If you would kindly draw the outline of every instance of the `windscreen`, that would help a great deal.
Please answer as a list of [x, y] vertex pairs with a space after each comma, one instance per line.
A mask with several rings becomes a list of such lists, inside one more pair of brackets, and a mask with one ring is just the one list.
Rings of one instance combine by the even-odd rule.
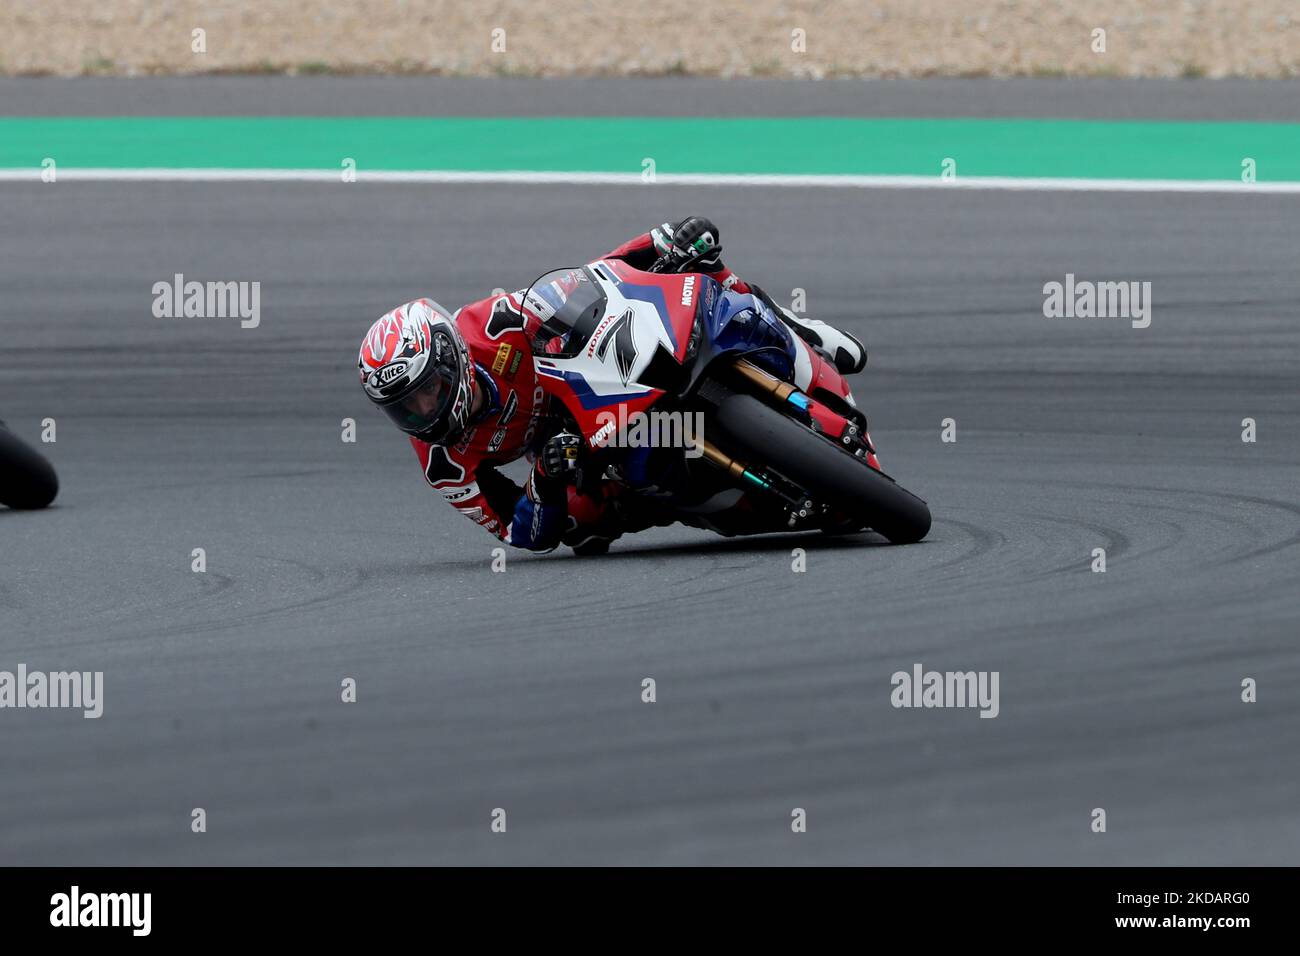
[[581, 351], [604, 316], [607, 298], [596, 279], [585, 266], [551, 271], [537, 279], [527, 290], [522, 301], [525, 314], [531, 314], [540, 325], [540, 333], [536, 336], [535, 351], [562, 358], [573, 357]]

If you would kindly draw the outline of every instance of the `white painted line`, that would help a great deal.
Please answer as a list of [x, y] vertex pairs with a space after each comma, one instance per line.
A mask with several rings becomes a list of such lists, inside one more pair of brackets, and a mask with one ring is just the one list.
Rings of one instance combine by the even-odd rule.
[[[356, 171], [356, 180], [361, 183], [472, 184], [555, 184], [640, 186], [676, 185], [979, 190], [1300, 194], [1300, 182], [1243, 182], [1231, 180], [1102, 179], [1034, 177], [957, 177], [948, 181], [936, 176], [671, 173], [658, 173], [653, 182], [642, 181], [641, 173], [500, 171]], [[57, 170], [57, 181], [220, 182], [292, 182], [343, 183], [341, 171], [306, 169], [140, 168], [105, 169], [62, 167]], [[41, 181], [41, 168], [0, 168], [0, 181]]]

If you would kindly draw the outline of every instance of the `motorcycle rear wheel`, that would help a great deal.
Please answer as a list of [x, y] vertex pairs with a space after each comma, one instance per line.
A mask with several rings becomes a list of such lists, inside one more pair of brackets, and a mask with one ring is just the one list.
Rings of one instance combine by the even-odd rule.
[[21, 440], [0, 423], [0, 503], [14, 509], [26, 510], [43, 508], [49, 505], [57, 495], [59, 485], [57, 476], [51, 464], [40, 454]]

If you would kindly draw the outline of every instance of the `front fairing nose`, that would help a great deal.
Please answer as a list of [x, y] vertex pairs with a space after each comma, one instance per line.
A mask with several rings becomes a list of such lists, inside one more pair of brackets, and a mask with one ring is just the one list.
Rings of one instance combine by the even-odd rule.
[[792, 381], [795, 361], [795, 347], [789, 328], [753, 295], [727, 291], [721, 293], [712, 304], [697, 315], [697, 323], [700, 328], [700, 339], [695, 358], [684, 362], [688, 378], [684, 393], [693, 391], [716, 361], [732, 362], [744, 356], [783, 380]]
[[780, 319], [756, 296], [727, 291], [721, 297], [713, 316], [711, 340], [716, 354], [734, 353], [739, 354], [763, 353], [766, 358], [764, 362], [784, 377], [793, 372], [794, 346], [790, 331]]

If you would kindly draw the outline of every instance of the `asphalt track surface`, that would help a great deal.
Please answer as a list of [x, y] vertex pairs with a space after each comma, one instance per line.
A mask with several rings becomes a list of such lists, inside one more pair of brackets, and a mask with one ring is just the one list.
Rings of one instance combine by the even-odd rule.
[[[1300, 200], [1280, 197], [723, 188], [11, 183], [0, 185], [1, 416], [30, 441], [53, 416], [62, 495], [47, 513], [0, 512], [0, 668], [104, 670], [106, 712], [0, 711], [0, 864], [458, 863], [1300, 864], [1298, 581]], [[511, 553], [505, 574], [490, 571], [492, 541], [427, 490], [408, 446], [364, 401], [351, 370], [361, 333], [382, 310], [423, 293], [456, 304], [598, 253], [653, 221], [703, 210], [721, 223], [729, 263], [782, 298], [804, 287], [809, 312], [860, 334], [873, 358], [855, 387], [888, 470], [931, 502], [936, 525], [925, 543], [891, 548], [875, 537], [724, 539], [678, 527], [623, 540], [602, 560]], [[262, 281], [262, 324], [153, 318], [151, 285], [174, 275]], [[1042, 317], [1042, 285], [1065, 276], [1152, 282], [1153, 324]], [[892, 708], [890, 675], [920, 662], [929, 670], [998, 670], [1001, 714]], [[791, 808], [807, 809], [808, 833], [790, 833]], [[356, 678], [358, 703], [339, 702], [342, 678]], [[208, 811], [208, 833], [189, 832], [193, 807]], [[1244, 677], [1258, 680], [1259, 703], [1240, 702]], [[495, 807], [507, 809], [508, 833], [489, 832]], [[1242, 418], [1257, 419], [1259, 441], [1240, 441]], [[344, 417], [359, 422], [355, 445], [339, 440]], [[1107, 833], [1089, 831], [1094, 807], [1107, 809]], [[641, 703], [642, 678], [657, 680], [657, 703]], [[1107, 549], [1107, 573], [1089, 571], [1095, 547]], [[807, 572], [791, 572], [794, 547], [807, 549]], [[942, 419], [956, 419], [957, 442], [941, 442]], [[206, 549], [207, 573], [190, 571], [195, 547]]]

